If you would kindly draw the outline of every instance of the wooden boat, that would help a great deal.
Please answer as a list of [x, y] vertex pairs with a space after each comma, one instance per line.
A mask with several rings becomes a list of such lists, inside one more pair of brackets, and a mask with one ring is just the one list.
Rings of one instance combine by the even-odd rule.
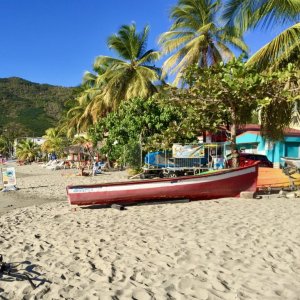
[[286, 164], [288, 167], [297, 168], [295, 169], [300, 169], [300, 158], [294, 158], [286, 157], [282, 157], [281, 160], [283, 160]]
[[136, 181], [121, 182], [91, 185], [67, 186], [67, 192], [68, 200], [71, 205], [104, 205], [119, 204], [123, 205], [141, 202], [183, 199], [196, 200], [204, 200], [228, 197], [239, 197], [240, 192], [245, 191], [255, 192], [257, 187], [258, 164], [256, 161], [252, 166], [218, 171], [201, 175], [172, 178], [153, 179]]

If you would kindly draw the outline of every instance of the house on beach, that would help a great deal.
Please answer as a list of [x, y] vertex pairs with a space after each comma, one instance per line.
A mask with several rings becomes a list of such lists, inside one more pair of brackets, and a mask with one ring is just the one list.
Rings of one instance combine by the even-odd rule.
[[260, 130], [260, 126], [255, 124], [249, 124], [242, 128], [243, 132], [238, 135], [236, 140], [238, 149], [244, 152], [260, 154], [266, 155], [271, 162], [273, 162], [275, 168], [279, 168], [283, 163], [280, 158], [283, 157], [287, 157], [300, 158], [300, 130], [297, 129], [287, 128], [284, 133], [284, 140], [275, 142], [268, 141], [261, 136]]

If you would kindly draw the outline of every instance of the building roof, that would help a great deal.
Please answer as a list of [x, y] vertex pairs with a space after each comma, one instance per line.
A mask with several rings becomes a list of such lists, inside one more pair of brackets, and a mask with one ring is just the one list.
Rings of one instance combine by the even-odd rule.
[[[247, 133], [255, 134], [260, 135], [260, 125], [256, 124], [248, 124], [242, 127], [238, 130], [240, 133], [239, 135]], [[291, 128], [287, 128], [284, 130], [284, 134], [288, 136], [300, 136], [300, 130]]]

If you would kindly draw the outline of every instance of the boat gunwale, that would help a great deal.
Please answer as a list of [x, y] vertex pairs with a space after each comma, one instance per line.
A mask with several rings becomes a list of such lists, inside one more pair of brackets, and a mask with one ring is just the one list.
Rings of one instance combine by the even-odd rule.
[[248, 166], [231, 169], [220, 170], [219, 172], [214, 172], [209, 174], [197, 175], [182, 176], [178, 177], [167, 178], [149, 179], [137, 181], [123, 181], [119, 182], [103, 183], [90, 184], [80, 185], [68, 185], [66, 188], [68, 193], [69, 188], [70, 189], [92, 188], [99, 187], [99, 186], [103, 187], [110, 186], [133, 185], [131, 184], [144, 184], [158, 182], [172, 182], [181, 180], [185, 181], [191, 179], [200, 178], [204, 178], [209, 177], [218, 176], [222, 174], [232, 173], [238, 171], [256, 167], [258, 172], [258, 166], [259, 162], [257, 161], [250, 165]]
[[299, 161], [300, 159], [300, 158], [288, 157], [282, 157], [279, 159], [288, 160], [294, 160]]

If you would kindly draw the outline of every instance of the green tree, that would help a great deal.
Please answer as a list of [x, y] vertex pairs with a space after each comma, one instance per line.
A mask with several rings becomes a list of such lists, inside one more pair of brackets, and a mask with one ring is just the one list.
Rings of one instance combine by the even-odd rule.
[[251, 67], [246, 67], [243, 61], [234, 59], [226, 64], [222, 63], [206, 69], [200, 69], [197, 67], [191, 68], [187, 74], [187, 80], [190, 84], [189, 97], [186, 99], [198, 100], [198, 106], [209, 105], [210, 109], [205, 112], [211, 115], [211, 108], [214, 107], [215, 111], [219, 111], [223, 112], [223, 121], [224, 125], [230, 125], [231, 141], [232, 150], [236, 149], [236, 135], [238, 127], [245, 124], [251, 120], [253, 112], [260, 108], [261, 112], [261, 126], [263, 135], [267, 138], [273, 140], [277, 140], [283, 138], [283, 129], [290, 124], [295, 97], [291, 91], [290, 87], [297, 79], [297, 75], [293, 72], [292, 68], [283, 72], [277, 72], [270, 75], [263, 75], [257, 72], [255, 68]]
[[34, 161], [34, 160], [38, 154], [40, 147], [35, 143], [31, 140], [26, 139], [21, 141], [20, 141], [18, 145], [17, 146], [16, 153], [19, 160], [26, 160], [30, 162]]
[[262, 0], [242, 0], [238, 1], [234, 0], [229, 0], [225, 7], [224, 17], [227, 22], [227, 25], [236, 28], [238, 27], [242, 32], [256, 28], [265, 28], [269, 30], [278, 24], [287, 26], [287, 28], [278, 35], [270, 42], [257, 51], [248, 61], [247, 65], [255, 64], [260, 70], [264, 70], [267, 68], [277, 69], [284, 62], [288, 63], [295, 60], [295, 57], [299, 63], [300, 45], [300, 25], [299, 21], [300, 11], [300, 0], [274, 0], [270, 1]]
[[[169, 127], [172, 127], [185, 117], [180, 108], [173, 105], [169, 102], [166, 102], [158, 97], [152, 97], [146, 100], [140, 98], [136, 98], [122, 103], [116, 111], [110, 113], [99, 121], [90, 132], [95, 144], [100, 141], [105, 141], [105, 145], [101, 149], [102, 154], [108, 154], [111, 159], [120, 159], [129, 162], [130, 156], [137, 157], [134, 153], [142, 141], [144, 151], [162, 149], [168, 148], [170, 140], [163, 139], [164, 133]], [[180, 142], [185, 135], [182, 131], [178, 131], [175, 136], [174, 130], [172, 138]], [[140, 159], [137, 160], [140, 164]]]
[[103, 92], [99, 99], [105, 103], [111, 108], [116, 109], [121, 101], [130, 99], [136, 97], [146, 98], [157, 92], [156, 82], [160, 80], [160, 68], [155, 67], [154, 63], [160, 58], [160, 52], [152, 50], [146, 50], [146, 46], [149, 33], [149, 26], [146, 26], [141, 33], [137, 33], [135, 24], [124, 25], [119, 29], [118, 33], [113, 35], [108, 38], [108, 46], [116, 52], [119, 58], [104, 56], [100, 56], [96, 58], [94, 65], [94, 70], [101, 70], [97, 79], [93, 79]]
[[8, 139], [4, 136], [0, 136], [0, 154], [5, 155], [3, 156], [7, 156], [9, 153], [9, 143]]
[[159, 42], [162, 46], [165, 54], [172, 54], [163, 65], [164, 72], [177, 73], [175, 84], [180, 81], [183, 71], [189, 66], [197, 64], [200, 67], [206, 67], [234, 57], [234, 54], [230, 48], [230, 46], [247, 53], [248, 48], [240, 37], [233, 32], [230, 32], [218, 22], [221, 8], [221, 2], [213, 0], [178, 0], [178, 4], [172, 8], [170, 17], [173, 21], [173, 24], [168, 32], [164, 33], [160, 36]]

